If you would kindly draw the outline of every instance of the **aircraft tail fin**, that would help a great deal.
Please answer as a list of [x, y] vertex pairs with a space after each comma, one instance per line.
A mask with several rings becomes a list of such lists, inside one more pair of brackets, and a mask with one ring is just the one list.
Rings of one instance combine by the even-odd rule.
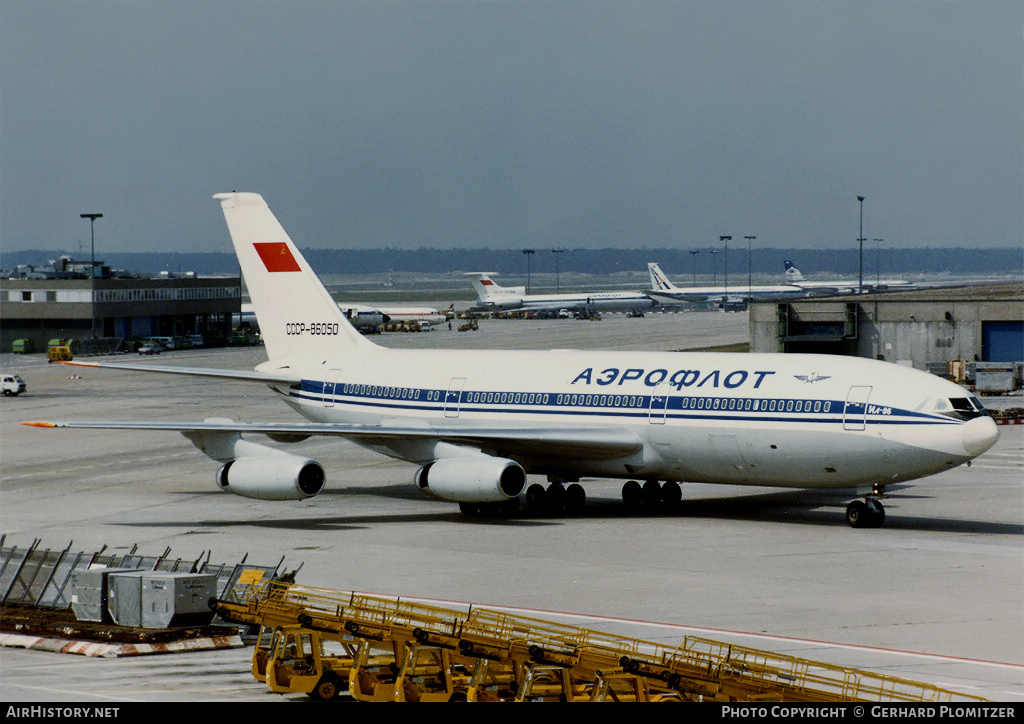
[[476, 292], [479, 302], [484, 302], [488, 300], [500, 297], [504, 298], [508, 298], [516, 296], [522, 296], [525, 292], [525, 287], [504, 287], [497, 284], [491, 277], [491, 273], [487, 272], [467, 272], [466, 275], [472, 277], [474, 289]]
[[295, 355], [328, 353], [339, 356], [360, 347], [375, 347], [352, 326], [259, 194], [231, 192], [213, 196], [220, 202], [250, 298], [254, 308], [268, 356], [272, 360]]
[[485, 272], [471, 272], [466, 275], [472, 277], [472, 284], [479, 300], [495, 294], [501, 287], [490, 278], [490, 274]]
[[784, 261], [785, 275], [788, 281], [792, 282], [803, 281], [804, 278], [800, 271], [793, 265], [791, 261], [786, 260]]
[[648, 267], [652, 290], [661, 291], [670, 291], [676, 288], [674, 284], [668, 280], [667, 276], [662, 271], [657, 263], [648, 263]]

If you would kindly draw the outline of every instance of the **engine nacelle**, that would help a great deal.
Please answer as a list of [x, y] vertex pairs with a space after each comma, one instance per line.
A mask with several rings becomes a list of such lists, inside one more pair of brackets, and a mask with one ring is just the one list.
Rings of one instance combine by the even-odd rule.
[[309, 459], [287, 454], [241, 457], [222, 466], [216, 474], [216, 482], [222, 490], [248, 498], [279, 501], [286, 500], [300, 500], [316, 496], [323, 490], [325, 482], [325, 472], [318, 462]]
[[449, 458], [436, 461], [419, 469], [415, 476], [415, 482], [418, 487], [439, 498], [455, 502], [474, 503], [500, 502], [519, 496], [526, 484], [526, 473], [518, 463], [508, 459], [488, 457], [484, 458]]

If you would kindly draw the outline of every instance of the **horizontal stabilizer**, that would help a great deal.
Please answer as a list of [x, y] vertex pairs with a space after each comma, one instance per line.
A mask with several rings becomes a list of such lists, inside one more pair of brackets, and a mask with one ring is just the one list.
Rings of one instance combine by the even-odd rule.
[[206, 368], [164, 366], [158, 365], [92, 362], [66, 361], [61, 363], [70, 366], [100, 368], [127, 371], [151, 372], [236, 380], [269, 384], [278, 384], [297, 385], [301, 383], [300, 375], [283, 372], [269, 372]]

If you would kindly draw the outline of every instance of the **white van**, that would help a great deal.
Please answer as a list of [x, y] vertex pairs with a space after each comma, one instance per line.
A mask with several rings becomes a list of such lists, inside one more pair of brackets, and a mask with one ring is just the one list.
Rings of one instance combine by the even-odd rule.
[[4, 396], [16, 396], [27, 391], [27, 384], [17, 375], [4, 374], [0, 379], [0, 387]]

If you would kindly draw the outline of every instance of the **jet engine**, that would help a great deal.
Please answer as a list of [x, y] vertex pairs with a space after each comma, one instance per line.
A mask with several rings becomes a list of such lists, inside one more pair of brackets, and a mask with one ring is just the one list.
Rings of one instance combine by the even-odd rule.
[[[216, 473], [215, 479], [219, 489], [248, 498], [277, 501], [306, 499], [318, 495], [325, 486], [325, 473], [319, 462], [245, 440], [237, 431], [210, 429], [183, 430], [182, 434], [211, 459], [224, 463]], [[309, 436], [301, 434], [275, 433], [269, 436], [280, 442], [297, 442]], [[229, 427], [233, 424], [231, 420], [220, 418], [207, 418], [207, 423]]]
[[415, 476], [415, 482], [418, 487], [441, 499], [463, 503], [476, 503], [499, 502], [517, 497], [525, 487], [526, 473], [519, 464], [509, 459], [490, 457], [473, 458], [449, 458], [438, 460], [419, 469]]
[[287, 500], [300, 500], [316, 496], [322, 491], [325, 483], [325, 472], [318, 462], [310, 459], [288, 454], [276, 454], [265, 456], [249, 456], [238, 458], [222, 466], [216, 474], [216, 482], [222, 490], [253, 499], [280, 501]]

